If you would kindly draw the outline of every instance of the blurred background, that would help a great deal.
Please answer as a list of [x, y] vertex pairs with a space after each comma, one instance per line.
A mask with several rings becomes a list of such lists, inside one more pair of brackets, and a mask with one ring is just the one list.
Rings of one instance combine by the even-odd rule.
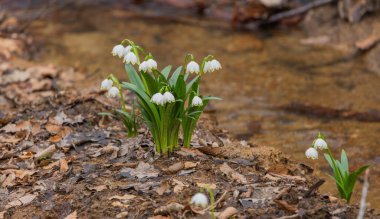
[[[98, 0], [0, 0], [0, 60], [3, 64], [10, 60], [18, 66], [23, 67], [39, 64], [50, 64], [73, 67], [84, 74], [86, 79], [76, 80], [77, 89], [98, 89], [99, 83], [107, 74], [112, 73], [125, 79], [123, 65], [119, 59], [111, 56], [111, 48], [126, 37], [152, 52], [161, 69], [168, 64], [181, 65], [186, 52], [193, 53], [198, 61], [207, 54], [213, 54], [223, 65], [222, 71], [204, 76], [203, 93], [222, 97], [224, 101], [213, 101], [208, 111], [215, 115], [219, 127], [229, 131], [234, 137], [254, 144], [272, 146], [284, 152], [293, 160], [313, 167], [316, 173], [328, 181], [321, 188], [322, 192], [336, 194], [335, 187], [326, 173], [330, 170], [323, 158], [316, 161], [307, 160], [303, 152], [308, 148], [319, 131], [324, 133], [333, 152], [338, 156], [342, 148], [346, 150], [353, 169], [367, 163], [372, 165], [370, 190], [368, 200], [372, 208], [380, 206], [380, 45], [376, 45], [380, 38], [380, 0], [374, 0], [158, 0], [136, 0], [132, 1]], [[358, 204], [362, 184], [358, 182], [353, 202]], [[10, 57], [10, 53], [18, 55]]]

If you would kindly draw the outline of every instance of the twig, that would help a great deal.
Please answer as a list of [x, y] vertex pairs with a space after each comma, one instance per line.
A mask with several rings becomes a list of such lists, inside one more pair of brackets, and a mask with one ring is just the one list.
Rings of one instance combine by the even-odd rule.
[[323, 179], [321, 179], [318, 181], [310, 187], [308, 191], [305, 193], [303, 197], [306, 198], [310, 197], [319, 187], [325, 183], [325, 180]]
[[317, 1], [310, 2], [310, 3], [300, 7], [290, 10], [273, 15], [267, 20], [263, 21], [263, 24], [269, 23], [273, 23], [281, 20], [285, 18], [293, 17], [293, 16], [305, 13], [306, 12], [311, 9], [327, 4], [334, 2], [336, 1], [334, 0], [315, 0]]
[[292, 219], [300, 217], [299, 216], [298, 212], [297, 214], [290, 215], [288, 216], [284, 216], [276, 219]]
[[210, 209], [210, 208], [214, 206], [215, 207], [222, 199], [223, 201], [223, 199], [228, 192], [229, 191], [225, 191], [219, 199], [212, 205], [211, 205], [203, 210], [205, 212]]
[[365, 171], [364, 180], [362, 191], [362, 194], [360, 204], [359, 215], [358, 213], [357, 219], [363, 219], [365, 215], [366, 209], [366, 199], [368, 191], [369, 183], [369, 176], [370, 170], [368, 169]]

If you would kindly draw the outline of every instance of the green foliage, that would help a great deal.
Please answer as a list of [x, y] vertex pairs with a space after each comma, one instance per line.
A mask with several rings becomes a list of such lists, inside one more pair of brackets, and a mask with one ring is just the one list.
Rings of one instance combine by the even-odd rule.
[[350, 173], [348, 159], [345, 151], [343, 150], [342, 149], [341, 156], [341, 160], [335, 160], [331, 153], [329, 149], [328, 150], [329, 153], [324, 154], [325, 158], [328, 162], [333, 171], [333, 175], [332, 177], [335, 181], [341, 198], [345, 199], [349, 204], [352, 194], [353, 190], [357, 180], [357, 177], [370, 166], [367, 165], [363, 166], [354, 171]]

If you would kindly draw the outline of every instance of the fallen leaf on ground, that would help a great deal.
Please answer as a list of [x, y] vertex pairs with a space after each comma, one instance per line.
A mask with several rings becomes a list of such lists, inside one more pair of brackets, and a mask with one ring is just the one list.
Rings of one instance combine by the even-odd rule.
[[73, 212], [64, 218], [65, 219], [76, 219], [77, 217], [77, 212], [75, 211]]
[[188, 161], [187, 160], [184, 164], [184, 168], [186, 169], [190, 169], [196, 167], [197, 165], [197, 163]]
[[125, 212], [122, 212], [116, 215], [116, 218], [124, 218], [128, 216], [128, 212], [127, 211], [123, 211]]
[[66, 172], [69, 168], [68, 166], [68, 162], [63, 158], [62, 157], [59, 161], [60, 165], [60, 172], [62, 173]]
[[154, 210], [154, 214], [157, 215], [167, 215], [173, 213], [182, 211], [182, 210], [186, 207], [178, 203], [171, 203], [165, 206], [162, 206]]
[[197, 186], [201, 188], [205, 188], [208, 189], [206, 188], [212, 189], [216, 189], [216, 185], [215, 184], [201, 183], [197, 183]]
[[247, 179], [241, 174], [231, 168], [227, 163], [223, 163], [220, 167], [220, 170], [226, 175], [230, 178], [240, 183], [246, 184], [247, 183]]
[[88, 186], [86, 187], [90, 190], [93, 190], [99, 192], [103, 191], [103, 190], [107, 189], [107, 186], [105, 185], [99, 185], [101, 186], [96, 186], [92, 187]]
[[27, 194], [29, 195], [26, 195], [20, 198], [19, 199], [23, 205], [27, 205], [33, 201], [36, 197], [36, 195], [31, 194]]
[[167, 172], [174, 173], [178, 172], [178, 171], [183, 169], [185, 167], [183, 163], [184, 162], [178, 162], [168, 167]]
[[115, 207], [128, 208], [129, 206], [129, 205], [121, 203], [120, 201], [115, 201], [110, 204]]
[[130, 200], [135, 198], [136, 196], [134, 195], [126, 194], [122, 196], [116, 195], [109, 198], [107, 199], [111, 200], [113, 199], [126, 200]]
[[131, 171], [131, 175], [137, 177], [138, 179], [149, 178], [153, 178], [158, 177], [159, 173], [159, 171], [157, 170], [151, 165], [147, 163], [141, 161], [136, 168]]
[[175, 185], [173, 190], [175, 194], [176, 193], [177, 193], [183, 190], [184, 187], [189, 187], [182, 182], [178, 180], [174, 179], [173, 180], [174, 185]]
[[238, 213], [237, 209], [233, 207], [227, 207], [224, 211], [217, 214], [216, 215], [217, 218], [220, 219], [227, 219]]
[[162, 182], [159, 188], [156, 189], [156, 191], [158, 195], [163, 195], [169, 188], [170, 190], [170, 186], [168, 182], [166, 181], [164, 182]]

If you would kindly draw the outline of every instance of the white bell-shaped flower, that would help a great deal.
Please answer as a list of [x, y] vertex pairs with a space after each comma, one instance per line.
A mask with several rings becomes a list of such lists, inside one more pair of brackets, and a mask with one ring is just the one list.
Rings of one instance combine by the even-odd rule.
[[111, 87], [108, 91], [108, 96], [112, 98], [117, 97], [121, 96], [120, 95], [119, 90], [118, 88], [113, 86], [114, 87]]
[[312, 148], [307, 149], [305, 153], [306, 157], [315, 160], [313, 159], [318, 159], [318, 152], [315, 148], [311, 147]]
[[175, 98], [173, 94], [172, 93], [167, 91], [167, 93], [166, 91], [163, 95], [165, 104], [166, 103], [171, 103], [175, 102]]
[[202, 193], [198, 193], [194, 195], [191, 200], [191, 204], [195, 205], [196, 206], [200, 206], [204, 208], [208, 205], [208, 200], [207, 196]]
[[197, 96], [195, 96], [192, 100], [192, 106], [202, 106], [203, 104], [203, 102], [201, 98]]
[[219, 70], [223, 67], [221, 66], [220, 62], [215, 59], [214, 58], [211, 62], [210, 60], [210, 65], [212, 69], [212, 71]]
[[112, 53], [113, 56], [119, 56], [117, 57], [122, 58], [124, 54], [124, 47], [120, 44], [115, 46], [114, 46], [111, 53]]
[[132, 46], [129, 45], [125, 47], [123, 51], [123, 56], [127, 55], [130, 51], [131, 53]]
[[101, 82], [101, 86], [100, 89], [103, 90], [108, 90], [112, 87], [113, 83], [113, 81], [109, 79], [106, 79]]
[[151, 99], [151, 102], [157, 105], [159, 105], [163, 106], [165, 104], [164, 97], [161, 93], [157, 93], [153, 95]]
[[204, 65], [203, 72], [206, 73], [212, 72], [213, 70], [211, 67], [211, 62], [210, 61], [206, 61]]
[[315, 140], [314, 144], [314, 148], [318, 149], [323, 150], [328, 148], [328, 146], [326, 142], [326, 141], [321, 138], [319, 138]]
[[189, 73], [199, 73], [200, 70], [199, 65], [194, 61], [192, 61], [187, 64], [186, 72]]
[[147, 72], [149, 69], [147, 61], [142, 61], [144, 62], [140, 63], [139, 67], [139, 71], [142, 71]]
[[156, 61], [152, 59], [148, 59], [147, 61], [149, 70], [156, 69], [157, 69], [157, 62]]
[[133, 65], [137, 63], [137, 56], [132, 52], [127, 53], [124, 57], [123, 63], [124, 61], [127, 64], [131, 64]]

